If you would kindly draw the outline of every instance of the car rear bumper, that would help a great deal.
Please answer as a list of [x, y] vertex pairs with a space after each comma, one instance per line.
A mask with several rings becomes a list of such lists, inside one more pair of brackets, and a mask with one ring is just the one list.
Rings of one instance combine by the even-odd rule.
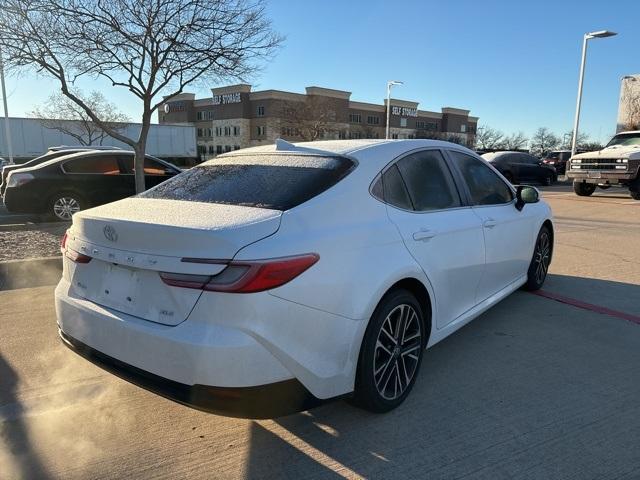
[[188, 385], [165, 378], [127, 364], [90, 347], [59, 330], [60, 337], [65, 345], [73, 351], [89, 361], [115, 375], [134, 384], [174, 401], [199, 410], [229, 416], [244, 418], [272, 418], [304, 410], [318, 405], [322, 402], [315, 397], [298, 381], [294, 379], [263, 385], [248, 387], [218, 387], [203, 385]]
[[[67, 279], [63, 278], [56, 288], [55, 301], [58, 324], [61, 334], [103, 355], [114, 359], [130, 368], [185, 386], [177, 390], [189, 389], [190, 395], [208, 388], [239, 389], [249, 394], [264, 390], [264, 386], [289, 381], [298, 382], [317, 398], [326, 399], [352, 391], [363, 322], [358, 322], [280, 299], [266, 292], [244, 295], [207, 292], [202, 295], [186, 321], [174, 326], [155, 323], [101, 306], [80, 297]], [[186, 393], [176, 399], [184, 403]], [[172, 398], [176, 395], [163, 394]]]
[[40, 214], [46, 212], [46, 205], [42, 198], [38, 197], [38, 194], [42, 195], [43, 192], [30, 191], [26, 186], [6, 188], [2, 197], [6, 208], [9, 212], [14, 213]]

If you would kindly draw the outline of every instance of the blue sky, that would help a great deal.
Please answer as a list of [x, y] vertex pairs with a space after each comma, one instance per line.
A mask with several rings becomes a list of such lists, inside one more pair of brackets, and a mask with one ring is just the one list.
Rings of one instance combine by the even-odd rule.
[[[305, 86], [314, 85], [351, 91], [353, 101], [382, 102], [387, 79], [398, 79], [406, 83], [394, 91], [394, 97], [419, 101], [419, 108], [438, 111], [443, 106], [468, 108], [481, 122], [509, 133], [521, 130], [530, 136], [539, 126], [546, 126], [560, 134], [572, 129], [582, 37], [585, 32], [606, 29], [618, 32], [618, 37], [590, 40], [584, 90], [581, 129], [594, 139], [603, 141], [614, 132], [621, 76], [640, 72], [640, 49], [638, 42], [640, 18], [640, 0], [526, 1], [511, 0], [367, 1], [330, 0], [314, 1], [274, 0], [268, 3], [268, 11], [276, 29], [287, 37], [276, 57], [251, 81], [256, 89], [276, 89], [303, 92]], [[56, 84], [45, 79], [24, 76], [8, 78], [10, 114], [24, 116], [56, 89]], [[136, 101], [126, 93], [97, 82], [84, 82], [81, 86], [84, 90], [100, 89], [134, 120], [140, 116]], [[209, 96], [210, 92], [204, 87], [197, 90], [198, 96]]]

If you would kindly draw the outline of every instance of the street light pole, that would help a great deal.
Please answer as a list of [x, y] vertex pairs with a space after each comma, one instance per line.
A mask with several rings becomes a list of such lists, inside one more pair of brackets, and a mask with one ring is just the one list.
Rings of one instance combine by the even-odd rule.
[[399, 81], [392, 81], [387, 81], [387, 103], [386, 108], [387, 106], [386, 119], [386, 133], [385, 138], [389, 140], [390, 132], [390, 95], [392, 86], [397, 85], [403, 85], [403, 82]]
[[579, 78], [578, 90], [574, 123], [571, 147], [571, 157], [575, 156], [577, 145], [578, 133], [580, 112], [581, 108], [582, 93], [587, 49], [589, 39], [596, 38], [603, 38], [616, 35], [616, 33], [610, 31], [605, 30], [587, 33], [583, 37], [582, 55]]
[[9, 127], [8, 109], [6, 91], [4, 73], [4, 68], [2, 56], [2, 52], [0, 50], [0, 81], [2, 93], [3, 100], [4, 114], [4, 119], [5, 133], [8, 152], [9, 158], [10, 163], [13, 163], [13, 152], [12, 148], [10, 126]]

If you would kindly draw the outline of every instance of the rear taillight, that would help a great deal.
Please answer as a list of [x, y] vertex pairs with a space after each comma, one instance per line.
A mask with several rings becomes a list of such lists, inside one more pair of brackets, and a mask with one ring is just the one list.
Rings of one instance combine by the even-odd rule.
[[60, 249], [63, 254], [65, 253], [66, 248], [66, 244], [68, 236], [68, 232], [65, 231], [65, 232], [61, 239], [60, 245]]
[[160, 276], [164, 283], [178, 287], [199, 289], [209, 291], [236, 293], [252, 293], [272, 289], [284, 285], [304, 272], [319, 260], [319, 256], [315, 254], [306, 254], [297, 256], [255, 261], [244, 261], [230, 262], [222, 272], [213, 276], [161, 272]]
[[61, 252], [65, 257], [76, 263], [82, 264], [86, 264], [91, 261], [92, 257], [85, 255], [67, 247], [68, 233], [69, 232], [65, 232], [61, 240], [60, 246]]

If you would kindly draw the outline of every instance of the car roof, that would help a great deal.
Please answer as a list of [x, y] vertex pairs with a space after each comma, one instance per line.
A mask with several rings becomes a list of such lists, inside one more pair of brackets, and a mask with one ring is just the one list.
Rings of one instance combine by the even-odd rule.
[[[88, 150], [70, 153], [67, 155], [60, 156], [37, 165], [20, 169], [20, 171], [29, 171], [36, 170], [47, 167], [54, 164], [64, 162], [78, 158], [83, 158], [106, 155], [108, 154], [127, 155], [134, 155], [134, 152], [130, 150], [121, 150], [118, 149], [114, 150]], [[151, 158], [167, 165], [171, 165], [171, 164], [155, 157], [151, 155], [147, 154], [146, 157]]]

